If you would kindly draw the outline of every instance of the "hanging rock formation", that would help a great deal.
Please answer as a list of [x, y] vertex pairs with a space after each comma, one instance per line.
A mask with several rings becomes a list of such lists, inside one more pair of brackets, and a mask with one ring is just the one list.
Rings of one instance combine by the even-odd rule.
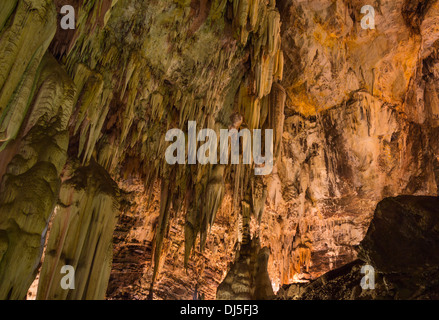
[[[118, 187], [105, 170], [95, 163], [91, 162], [89, 166], [76, 168], [75, 164], [69, 164], [63, 178], [64, 182], [61, 187], [59, 203], [55, 210], [56, 214], [51, 226], [49, 240], [46, 247], [45, 256], [40, 275], [37, 299], [48, 300], [101, 300], [105, 298], [112, 265], [112, 237], [118, 217]], [[61, 268], [66, 265], [71, 265], [75, 270], [75, 290], [65, 290], [59, 285], [63, 276]]]
[[[361, 29], [363, 1], [327, 0], [166, 0], [154, 1], [132, 0], [7, 0], [0, 3], [0, 299], [23, 299], [39, 271], [38, 299], [178, 299], [194, 297], [194, 290], [208, 299], [219, 297], [271, 298], [274, 291], [287, 284], [306, 282], [357, 259], [356, 247], [363, 240], [379, 200], [399, 195], [436, 196], [439, 188], [439, 2], [434, 0], [383, 0], [374, 2], [376, 29]], [[200, 164], [187, 149], [206, 150], [207, 146], [195, 136], [204, 128], [215, 131], [219, 146], [209, 157], [231, 148], [220, 145], [221, 129], [262, 130], [262, 152], [271, 150], [265, 130], [273, 130], [273, 168], [267, 176], [257, 176], [254, 171], [266, 169], [267, 164], [244, 164], [247, 154], [240, 148], [239, 164], [233, 163], [229, 152], [228, 163]], [[168, 164], [165, 158], [167, 148], [174, 142], [164, 139], [171, 128], [184, 132], [185, 164]], [[60, 268], [64, 265], [76, 267], [76, 291], [62, 291]], [[75, 29], [61, 29], [61, 7], [68, 4], [75, 8]], [[369, 247], [369, 259], [380, 264]]]
[[[16, 139], [7, 145], [2, 152], [2, 182], [0, 192], [0, 229], [1, 239], [0, 262], [0, 299], [21, 299], [25, 297], [28, 289], [36, 274], [42, 252], [49, 220], [58, 198], [61, 181], [59, 177], [66, 161], [69, 138], [66, 126], [73, 104], [74, 87], [71, 81], [53, 58], [48, 53], [42, 60], [36, 72], [38, 76], [34, 81], [32, 74], [29, 86], [34, 90], [28, 91], [29, 95], [25, 104], [28, 111], [22, 124], [12, 128], [16, 132]], [[4, 144], [10, 142], [6, 140]]]

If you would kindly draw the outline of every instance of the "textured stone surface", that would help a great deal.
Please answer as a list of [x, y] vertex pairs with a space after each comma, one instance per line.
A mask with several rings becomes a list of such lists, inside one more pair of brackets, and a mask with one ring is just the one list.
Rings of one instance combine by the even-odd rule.
[[[41, 239], [58, 198], [59, 179], [70, 169], [64, 166], [65, 160], [86, 167], [95, 162], [122, 188], [121, 215], [114, 236], [114, 262], [107, 298], [191, 298], [195, 290], [210, 299], [215, 297], [216, 289], [237, 259], [244, 240], [259, 238], [260, 245], [271, 250], [267, 268], [275, 291], [283, 285], [311, 279], [356, 259], [355, 248], [364, 237], [377, 203], [384, 198], [403, 194], [437, 196], [439, 176], [439, 41], [439, 1], [376, 0], [376, 30], [363, 30], [360, 26], [362, 1], [326, 0], [187, 0], [183, 1], [101, 0], [81, 1], [10, 0], [0, 3], [0, 175], [2, 179], [0, 213], [0, 277], [26, 279], [12, 296], [9, 284], [0, 297], [22, 298], [35, 275], [43, 245]], [[263, 178], [254, 176], [254, 167], [242, 165], [214, 166], [192, 165], [168, 166], [164, 158], [168, 142], [163, 138], [168, 129], [179, 128], [187, 133], [188, 121], [197, 121], [197, 129], [274, 129], [275, 166], [272, 174]], [[21, 248], [13, 249], [4, 231], [19, 208], [17, 188], [27, 191], [18, 195], [29, 200], [30, 206], [42, 220], [34, 234], [32, 260], [23, 273], [9, 263], [1, 265], [6, 256], [21, 256]], [[76, 15], [76, 30], [61, 30], [59, 8], [66, 4], [74, 5]], [[50, 174], [34, 163], [26, 163], [29, 154], [55, 168]], [[11, 184], [9, 173], [30, 183], [28, 189]], [[43, 176], [50, 181], [50, 193], [34, 187]], [[46, 71], [55, 72], [57, 81], [37, 82], [48, 77]], [[100, 193], [89, 192], [89, 196], [99, 202]], [[42, 107], [33, 108], [39, 100]]]
[[[117, 219], [119, 205], [118, 201], [119, 191], [116, 184], [104, 169], [92, 161], [88, 167], [78, 167], [74, 164], [68, 164], [69, 168], [64, 173], [64, 181], [60, 191], [59, 203], [54, 212], [55, 216], [51, 225], [50, 234], [40, 275], [37, 300], [101, 300], [105, 298], [112, 265], [112, 237]], [[75, 290], [64, 290], [60, 285], [63, 274], [60, 269], [67, 264], [75, 269]]]
[[218, 287], [216, 297], [219, 300], [268, 300], [274, 298], [274, 293], [268, 273], [267, 266], [270, 253], [268, 247], [260, 248], [259, 239], [256, 238], [249, 242], [242, 245], [236, 258], [236, 261], [231, 265], [230, 270], [224, 280]]
[[[366, 299], [439, 299], [439, 261], [437, 256], [439, 241], [439, 198], [433, 197], [400, 196], [396, 198], [387, 198], [379, 203], [368, 231], [359, 248], [360, 259], [327, 273], [309, 284], [287, 286], [280, 291], [278, 295], [279, 299], [308, 299], [341, 300]], [[360, 285], [363, 276], [362, 269], [366, 264], [375, 268], [375, 290], [363, 290]]]
[[28, 109], [26, 120], [20, 128], [19, 137], [1, 152], [2, 164], [7, 166], [0, 169], [2, 173], [2, 182], [0, 190], [0, 299], [23, 299], [36, 274], [40, 260], [46, 235], [47, 226], [57, 200], [61, 181], [59, 176], [66, 160], [69, 137], [66, 129], [67, 121], [71, 112], [74, 89], [71, 81], [50, 54], [46, 54], [43, 59], [38, 69], [38, 76], [33, 84], [36, 88], [29, 98], [32, 102]]
[[[355, 259], [357, 253], [352, 249], [364, 236], [376, 205], [382, 198], [402, 194], [437, 195], [437, 183], [435, 179], [437, 167], [438, 137], [436, 102], [437, 90], [438, 78], [433, 75], [437, 64], [437, 18], [439, 13], [436, 1], [407, 1], [381, 1], [376, 4], [376, 30], [363, 30], [360, 25], [362, 1], [331, 1], [317, 0], [313, 1], [281, 1], [279, 5], [282, 23], [281, 35], [285, 60], [283, 85], [287, 91], [282, 157], [269, 188], [272, 206], [267, 211], [274, 213], [261, 237], [262, 244], [271, 246], [273, 262], [269, 272], [277, 286], [291, 282], [306, 271], [317, 277], [324, 270], [335, 268]], [[300, 250], [295, 250], [293, 241], [299, 225], [301, 239], [307, 234]], [[297, 265], [295, 257], [310, 257], [304, 250], [312, 244], [310, 258]], [[412, 19], [417, 24], [420, 28], [412, 28]]]
[[[224, 201], [225, 205], [217, 214], [217, 220], [212, 229], [212, 234], [208, 237], [204, 252], [196, 248], [190, 256], [187, 269], [183, 268], [185, 244], [184, 236], [185, 220], [181, 214], [172, 216], [170, 222], [169, 236], [165, 238], [163, 255], [165, 258], [155, 285], [154, 298], [167, 300], [172, 299], [193, 299], [195, 293], [209, 300], [215, 299], [216, 289], [225, 275], [229, 263], [233, 262], [235, 254], [234, 247], [236, 240], [236, 215], [229, 215], [231, 199], [227, 195]], [[143, 182], [137, 180], [132, 180], [119, 186], [128, 193], [123, 196], [121, 215], [114, 236], [114, 261], [107, 295], [112, 299], [147, 299], [154, 268], [152, 261], [152, 248], [158, 217], [158, 209], [160, 205], [159, 187], [158, 183], [154, 187], [153, 197], [149, 203], [145, 194]]]
[[439, 198], [425, 197], [402, 197], [386, 199], [379, 204], [365, 238], [360, 244], [360, 256], [366, 261], [380, 270], [385, 273], [418, 271], [419, 267], [423, 268], [426, 266], [439, 266], [439, 257], [437, 253], [439, 252]]

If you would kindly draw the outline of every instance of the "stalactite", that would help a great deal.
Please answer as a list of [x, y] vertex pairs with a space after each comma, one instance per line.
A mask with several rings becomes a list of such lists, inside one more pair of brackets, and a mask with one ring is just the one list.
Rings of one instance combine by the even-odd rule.
[[187, 269], [190, 255], [195, 246], [197, 236], [200, 230], [200, 221], [201, 219], [200, 210], [194, 209], [190, 209], [187, 214], [184, 232], [185, 234], [185, 250], [184, 265]]
[[[237, 251], [237, 257], [245, 255], [245, 246], [255, 239], [254, 222], [262, 222], [262, 230], [256, 230], [275, 255], [274, 265], [267, 266], [278, 275], [277, 284], [290, 281], [309, 266], [312, 249], [318, 256], [330, 253], [329, 265], [355, 256], [333, 240], [341, 234], [350, 247], [362, 235], [356, 219], [367, 225], [367, 208], [371, 209], [377, 198], [398, 193], [437, 194], [436, 128], [438, 123], [437, 59], [437, 2], [401, 1], [392, 5], [382, 3], [379, 10], [395, 28], [380, 27], [372, 32], [363, 32], [355, 26], [353, 7], [343, 2], [316, 8], [300, 1], [250, 0], [175, 1], [111, 0], [73, 1], [76, 11], [75, 30], [62, 30], [52, 0], [8, 0], [0, 2], [0, 178], [0, 297], [20, 298], [33, 277], [51, 210], [58, 196], [59, 183], [67, 155], [80, 166], [98, 163], [118, 183], [125, 186], [134, 180], [144, 181], [146, 203], [151, 197], [153, 184], [163, 180], [160, 215], [150, 233], [156, 233], [152, 261], [149, 255], [151, 242], [143, 244], [148, 254], [141, 263], [154, 264], [154, 272], [147, 268], [143, 280], [152, 275], [157, 289], [163, 284], [161, 276], [165, 261], [177, 261], [184, 248], [184, 265], [204, 282], [202, 261], [220, 247]], [[275, 166], [272, 177], [256, 177], [250, 165], [205, 166], [200, 164], [168, 166], [163, 156], [167, 147], [164, 136], [168, 129], [178, 128], [186, 132], [188, 121], [197, 121], [197, 129], [210, 128], [218, 134], [220, 129], [274, 129]], [[92, 276], [96, 290], [80, 297], [102, 297], [110, 259], [109, 251], [101, 247], [97, 256], [105, 265], [101, 274]], [[40, 297], [60, 297], [58, 272], [45, 268], [43, 276], [51, 291], [41, 292]], [[88, 190], [87, 195], [96, 212], [113, 211], [104, 201], [114, 199]], [[354, 215], [339, 226], [327, 216], [341, 213]], [[320, 222], [322, 230], [331, 230], [324, 240], [311, 238]], [[224, 220], [234, 229], [227, 235], [209, 234], [223, 226]], [[268, 256], [265, 251], [255, 263], [266, 269]], [[234, 287], [237, 293], [253, 293], [242, 283]], [[175, 231], [185, 223], [185, 244]], [[60, 196], [80, 192], [64, 186]], [[288, 25], [282, 28], [282, 38], [289, 41], [281, 45], [281, 16]], [[19, 250], [26, 251], [27, 262], [23, 263], [18, 255]], [[68, 216], [67, 209], [60, 204], [56, 211]], [[300, 227], [293, 239], [296, 219]], [[328, 239], [332, 251], [322, 247]], [[224, 194], [226, 207], [219, 208]], [[229, 210], [217, 219], [218, 211]], [[253, 271], [256, 255], [251, 253]], [[420, 9], [410, 15], [410, 7]], [[67, 75], [57, 64], [65, 65]], [[87, 254], [92, 254], [93, 248], [86, 247]], [[265, 275], [258, 282], [267, 283]]]
[[[214, 116], [223, 103], [218, 100], [220, 82], [224, 82], [224, 75], [210, 78], [207, 69], [201, 69], [200, 74], [192, 74], [198, 85], [198, 92], [183, 91], [180, 83], [175, 86], [175, 90], [164, 85], [152, 69], [146, 83], [143, 96], [139, 94], [139, 86], [132, 79], [137, 79], [134, 72], [141, 73], [138, 68], [146, 68], [138, 63], [140, 55], [132, 54], [124, 59], [126, 71], [120, 85], [120, 96], [127, 99], [129, 106], [125, 109], [122, 120], [116, 119], [122, 129], [118, 147], [111, 147], [98, 143], [103, 153], [101, 163], [117, 162], [114, 157], [127, 161], [123, 169], [127, 172], [139, 171], [137, 167], [142, 166], [148, 170], [147, 183], [151, 183], [151, 177], [161, 177], [167, 170], [163, 159], [159, 159], [157, 155], [164, 154], [167, 144], [162, 143], [157, 134], [158, 123], [163, 121], [171, 122], [184, 131], [188, 121], [196, 121], [198, 126], [203, 127], [205, 123], [209, 128], [220, 127], [224, 124], [216, 123]], [[272, 113], [267, 97], [270, 93], [275, 82], [282, 78], [283, 59], [280, 47], [280, 18], [273, 1], [267, 4], [260, 1], [241, 0], [232, 1], [235, 33], [236, 39], [240, 41], [242, 46], [251, 47], [251, 72], [254, 76], [243, 78], [236, 111], [243, 115], [246, 127], [250, 129], [261, 128]], [[217, 188], [209, 183], [209, 175], [202, 166], [196, 166], [185, 179], [176, 181], [180, 191], [174, 186], [166, 198], [173, 196], [180, 197], [184, 194], [190, 194], [185, 229], [185, 266], [195, 245], [200, 234], [200, 249], [204, 248], [209, 230], [213, 223], [219, 206], [218, 201], [222, 192], [213, 192], [212, 196], [215, 201], [210, 201], [211, 188]], [[154, 282], [159, 271], [163, 238], [166, 233], [170, 204], [164, 203], [162, 207], [155, 241], [154, 254], [155, 260]], [[235, 209], [241, 210], [243, 191], [250, 187], [249, 170], [243, 170], [239, 164], [235, 173], [235, 194], [234, 199]], [[136, 118], [138, 114], [134, 112], [133, 104], [141, 97], [150, 108], [146, 115], [146, 122], [139, 127]], [[221, 49], [212, 56], [209, 66], [231, 65], [230, 54]], [[258, 219], [262, 216], [265, 191], [261, 191], [253, 202], [251, 194], [246, 201], [250, 210], [256, 206]], [[147, 143], [141, 147], [142, 158], [148, 161], [139, 161], [123, 154], [128, 142], [133, 155], [139, 147], [140, 138]], [[224, 8], [225, 15], [225, 6], [214, 3], [209, 15], [218, 15], [219, 8]], [[178, 167], [175, 176], [182, 176], [187, 167]], [[83, 146], [86, 142], [93, 148], [88, 138], [83, 138]], [[79, 135], [91, 136], [86, 130]], [[105, 105], [112, 99], [107, 97]], [[205, 92], [200, 96], [200, 89]], [[103, 79], [109, 77], [103, 74]]]
[[269, 10], [267, 19], [268, 21], [268, 38], [267, 51], [268, 55], [273, 56], [277, 51], [280, 47], [280, 14], [274, 8]]
[[253, 180], [252, 181], [252, 205], [253, 209], [252, 212], [259, 224], [261, 223], [262, 215], [263, 215], [266, 203], [267, 195], [268, 195], [267, 186], [262, 176], [255, 176]]
[[202, 205], [202, 209], [203, 213], [201, 218], [200, 243], [200, 247], [203, 251], [206, 241], [207, 235], [209, 232], [211, 227], [214, 223], [217, 212], [221, 206], [225, 191], [224, 179], [224, 175], [225, 165], [217, 165], [213, 170], [206, 187], [204, 200]]
[[[10, 140], [15, 139], [29, 107], [29, 99], [32, 95], [34, 79], [37, 75], [38, 67], [55, 33], [56, 27], [56, 16], [55, 7], [52, 1], [42, 0], [27, 1], [19, 1], [15, 6], [14, 1], [6, 1], [2, 4], [5, 16], [0, 18], [0, 41], [0, 112], [1, 116], [0, 137], [1, 146], [0, 150], [4, 148]], [[11, 19], [9, 23], [5, 25], [6, 19]], [[39, 30], [37, 37], [33, 30]]]
[[13, 13], [16, 6], [18, 2], [18, 0], [12, 0], [8, 1], [3, 1], [0, 5], [0, 30], [2, 30], [4, 26], [4, 25], [12, 13]]
[[[1, 236], [0, 271], [0, 299], [23, 299], [34, 278], [41, 257], [46, 231], [50, 216], [57, 199], [60, 182], [59, 176], [66, 160], [67, 149], [69, 138], [66, 130], [67, 120], [70, 116], [73, 107], [74, 85], [50, 54], [46, 54], [39, 67], [38, 77], [33, 80], [34, 89], [30, 98], [31, 104], [25, 114], [27, 120], [20, 126], [19, 136], [13, 145], [8, 145], [1, 155], [12, 152], [16, 152], [6, 169], [2, 179], [2, 183], [0, 195], [0, 232]], [[33, 77], [34, 73], [25, 76]]]
[[245, 196], [241, 203], [242, 227], [242, 245], [247, 245], [251, 240], [250, 221], [253, 214], [251, 205], [250, 200], [251, 202], [251, 196], [247, 191]]
[[[307, 225], [302, 222], [302, 224], [298, 224], [296, 229], [296, 233], [294, 237], [292, 245], [291, 262], [291, 271], [297, 273], [308, 272], [310, 264], [311, 259], [312, 245], [312, 236]], [[291, 272], [290, 275], [291, 278]]]
[[[280, 58], [279, 15], [273, 1], [269, 3], [260, 0], [214, 1], [203, 19], [211, 24], [209, 28], [188, 26], [182, 32], [193, 36], [193, 45], [187, 47], [185, 38], [175, 30], [169, 34], [170, 38], [162, 44], [159, 30], [152, 30], [142, 13], [146, 8], [162, 12], [163, 3], [123, 0], [110, 3], [106, 0], [92, 1], [77, 11], [76, 29], [64, 40], [61, 32], [57, 32], [50, 49], [63, 62], [77, 89], [70, 99], [74, 107], [73, 114], [60, 112], [61, 125], [68, 124], [71, 141], [69, 155], [74, 155], [84, 167], [95, 160], [114, 176], [127, 178], [134, 174], [145, 177], [146, 184], [151, 185], [155, 179], [167, 180], [168, 167], [163, 156], [168, 145], [163, 138], [164, 133], [171, 128], [186, 129], [188, 121], [196, 121], [199, 127], [213, 128], [217, 131], [228, 126], [226, 119], [235, 111], [243, 116], [236, 129], [243, 125], [252, 130], [262, 128], [268, 116], [267, 97], [271, 90], [273, 82], [279, 80]], [[162, 253], [172, 211], [188, 211], [186, 219], [185, 265], [200, 234], [200, 248], [204, 248], [210, 228], [214, 223], [225, 191], [224, 176], [230, 172], [230, 167], [215, 166], [210, 174], [204, 165], [175, 167], [173, 173], [174, 181], [164, 185], [161, 210], [154, 245], [154, 282], [158, 275], [163, 258]], [[4, 147], [17, 136], [25, 115], [27, 96], [31, 96], [32, 80], [38, 73], [38, 57], [43, 54], [54, 34], [56, 14], [51, 6], [43, 29], [47, 43], [34, 38], [29, 51], [21, 55], [28, 68], [14, 73], [26, 81], [21, 81], [14, 109], [7, 110], [0, 126]], [[250, 188], [250, 171], [239, 165], [235, 174], [235, 210], [241, 211], [244, 191]], [[233, 35], [225, 38], [218, 37], [227, 26], [211, 21], [223, 21], [229, 6], [233, 6]], [[263, 197], [254, 201], [250, 194], [245, 201], [248, 211], [258, 207], [256, 215], [261, 216]], [[176, 16], [175, 26], [186, 26], [192, 17], [182, 14]], [[233, 106], [235, 87], [242, 87], [241, 105]], [[4, 59], [5, 72], [0, 73], [6, 75], [15, 62]], [[128, 4], [137, 10], [128, 17], [123, 14]], [[30, 131], [39, 115], [35, 114], [25, 129]], [[5, 88], [0, 94], [0, 99], [12, 101]], [[175, 9], [184, 12], [186, 4], [178, 3]], [[33, 0], [33, 4], [48, 5], [49, 1]], [[5, 13], [0, 18], [2, 24], [12, 15]], [[15, 20], [7, 28], [20, 28]], [[8, 31], [2, 31], [5, 35], [0, 41], [8, 41]], [[59, 294], [54, 291], [40, 294], [48, 296]], [[21, 10], [23, 2], [19, 1], [15, 10]], [[46, 105], [54, 97], [46, 95]], [[29, 16], [21, 20], [26, 27]], [[248, 59], [250, 71], [243, 66]], [[5, 12], [12, 10], [8, 5]]]
[[251, 0], [249, 13], [249, 17], [251, 29], [253, 31], [255, 31], [257, 24], [259, 16], [260, 2], [260, 0]]
[[249, 0], [239, 0], [238, 8], [237, 14], [236, 14], [238, 22], [239, 27], [244, 28], [246, 25], [249, 12], [250, 5]]
[[275, 78], [276, 80], [281, 81], [283, 80], [284, 64], [284, 56], [282, 51], [280, 49], [278, 52], [277, 65], [276, 69]]
[[238, 110], [240, 110], [240, 113], [244, 114], [244, 118], [245, 122], [250, 130], [256, 129], [259, 127], [260, 117], [260, 100], [256, 97], [248, 93], [249, 87], [248, 89], [248, 85], [245, 81], [241, 86], [239, 91], [238, 104]]
[[173, 183], [168, 180], [163, 179], [161, 185], [160, 209], [160, 213], [158, 222], [157, 229], [152, 250], [153, 252], [154, 269], [151, 283], [150, 292], [150, 297], [152, 300], [153, 294], [153, 289], [155, 281], [160, 270], [160, 266], [162, 262], [162, 252], [163, 242], [168, 232], [170, 215], [171, 211], [172, 191], [172, 187]]
[[[56, 208], [40, 276], [37, 299], [42, 300], [104, 300], [110, 274], [112, 261], [112, 237], [118, 216], [119, 202], [118, 204], [119, 190], [116, 184], [105, 170], [96, 163], [92, 162], [86, 167], [82, 167], [75, 163], [70, 163], [66, 173], [67, 179], [63, 184], [60, 193], [60, 203]], [[63, 275], [60, 270], [65, 264], [73, 267], [75, 271], [75, 290], [66, 290], [60, 286]]]
[[78, 157], [82, 156], [85, 164], [91, 157], [97, 141], [100, 136], [101, 130], [109, 109], [108, 103], [112, 96], [111, 91], [105, 88], [104, 80], [101, 74], [92, 71], [80, 63], [77, 67], [74, 82], [78, 89], [75, 99], [76, 103], [74, 116], [70, 120], [74, 129], [73, 134], [79, 134], [79, 140]]
[[272, 92], [269, 97], [270, 105], [269, 117], [270, 119], [270, 127], [274, 129], [274, 153], [275, 159], [279, 159], [281, 150], [282, 137], [283, 133], [285, 116], [284, 115], [284, 111], [286, 99], [286, 92], [284, 88], [278, 82], [273, 84]]

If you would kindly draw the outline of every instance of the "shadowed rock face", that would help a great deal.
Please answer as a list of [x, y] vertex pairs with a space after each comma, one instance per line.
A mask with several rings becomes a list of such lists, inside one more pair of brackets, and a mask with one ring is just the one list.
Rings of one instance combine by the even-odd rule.
[[359, 256], [382, 272], [387, 273], [407, 273], [419, 271], [429, 266], [435, 267], [439, 265], [439, 225], [439, 198], [423, 197], [399, 197], [386, 199], [379, 204], [365, 238], [360, 244]]
[[[439, 299], [439, 262], [437, 253], [439, 244], [439, 197], [419, 197], [401, 196], [396, 198], [388, 198], [379, 203], [367, 233], [359, 247], [359, 259], [338, 269], [331, 271], [307, 285], [286, 287], [282, 289], [278, 296], [282, 299], [327, 299], [331, 300], [358, 299]], [[375, 268], [375, 290], [363, 290], [360, 285], [363, 277], [362, 268], [365, 264]]]
[[[219, 284], [226, 280], [233, 283], [244, 267], [249, 273], [245, 290], [247, 298], [270, 298], [269, 281], [274, 289], [300, 280], [308, 281], [357, 259], [355, 248], [365, 236], [378, 201], [399, 195], [437, 196], [439, 176], [439, 1], [429, 0], [376, 0], [376, 29], [364, 31], [361, 27], [363, 1], [325, 0], [195, 0], [191, 1], [95, 0], [8, 0], [0, 5], [0, 298], [23, 299], [42, 263], [39, 298], [80, 299], [103, 298], [106, 286], [108, 299], [172, 299], [193, 298], [195, 290], [207, 299], [215, 299]], [[245, 165], [167, 165], [165, 132], [176, 127], [187, 133], [189, 121], [196, 121], [198, 130], [209, 127], [219, 135], [221, 129], [273, 129], [274, 168], [271, 175], [255, 177], [254, 167]], [[57, 285], [63, 262], [78, 267], [95, 257], [93, 268], [77, 272], [82, 294], [63, 294]], [[404, 237], [418, 249], [435, 231], [426, 224], [416, 234], [394, 229], [394, 237]], [[380, 260], [379, 244], [364, 242], [363, 258], [384, 268], [398, 268]], [[62, 30], [60, 8], [69, 3], [76, 11], [76, 30]], [[418, 222], [428, 217], [412, 215], [415, 211], [426, 212], [429, 201], [413, 201], [403, 220]], [[238, 298], [240, 293], [222, 286], [217, 294]], [[437, 261], [422, 250], [423, 259], [414, 259], [411, 263]], [[68, 216], [73, 210], [87, 227]], [[87, 229], [100, 236], [101, 242], [87, 236]], [[396, 261], [404, 260], [405, 254], [394, 251]], [[112, 238], [113, 264], [108, 250]], [[247, 255], [252, 262], [242, 260]]]

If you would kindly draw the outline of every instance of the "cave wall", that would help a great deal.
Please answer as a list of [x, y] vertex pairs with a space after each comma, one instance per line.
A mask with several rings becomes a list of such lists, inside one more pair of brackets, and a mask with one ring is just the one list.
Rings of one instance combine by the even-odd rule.
[[[270, 195], [282, 223], [279, 233], [275, 235], [271, 232], [276, 224], [273, 217], [267, 229], [266, 243], [286, 243], [291, 245], [275, 247], [274, 252], [278, 263], [271, 275], [278, 274], [281, 284], [292, 281], [297, 273], [308, 271], [315, 276], [323, 270], [329, 270], [353, 260], [357, 256], [353, 247], [363, 239], [376, 205], [383, 198], [402, 194], [437, 195], [438, 116], [436, 103], [438, 79], [433, 72], [437, 66], [438, 32], [438, 3], [434, 1], [382, 1], [373, 3], [376, 13], [374, 30], [365, 30], [360, 27], [362, 1], [282, 1], [282, 39], [285, 61], [283, 85], [287, 91], [282, 160], [277, 165], [277, 173]], [[300, 243], [311, 249], [311, 254], [299, 251], [296, 255], [288, 256]]]
[[[238, 262], [244, 239], [257, 238], [270, 252], [267, 268], [274, 289], [297, 280], [313, 278], [356, 258], [355, 246], [363, 239], [378, 200], [399, 194], [437, 195], [439, 176], [439, 52], [439, 5], [437, 1], [375, 1], [376, 30], [363, 30], [360, 26], [362, 1], [298, 0], [216, 0], [170, 1], [113, 0], [71, 1], [76, 13], [76, 29], [63, 31], [59, 26], [64, 0], [8, 0], [0, 4], [0, 298], [23, 299], [37, 273], [44, 247], [38, 299], [103, 299], [109, 278], [107, 298], [192, 298], [195, 291], [210, 299], [217, 297], [216, 289]], [[189, 121], [197, 121], [197, 128], [226, 129], [274, 129], [275, 166], [272, 175], [256, 177], [251, 166], [167, 165], [164, 156], [169, 143], [163, 138], [169, 129], [179, 128], [186, 132]], [[62, 264], [81, 265], [94, 258], [100, 263], [89, 270], [76, 270], [81, 289], [73, 293], [63, 292], [58, 286]], [[90, 231], [103, 236], [103, 243], [87, 237]], [[111, 274], [109, 269], [111, 236], [114, 256]], [[46, 231], [50, 225], [49, 238], [45, 246]], [[96, 274], [96, 268], [106, 268], [102, 274]]]
[[[0, 230], [1, 237], [0, 264], [0, 299], [23, 299], [36, 274], [41, 256], [49, 220], [57, 200], [61, 182], [59, 177], [66, 161], [69, 139], [67, 125], [73, 106], [73, 97], [75, 89], [71, 80], [53, 57], [46, 52], [56, 28], [56, 13], [52, 2], [47, 1], [31, 2], [7, 2], [2, 9], [1, 51], [0, 56], [1, 64], [1, 145]], [[39, 32], [33, 36], [31, 31], [35, 27]]]

